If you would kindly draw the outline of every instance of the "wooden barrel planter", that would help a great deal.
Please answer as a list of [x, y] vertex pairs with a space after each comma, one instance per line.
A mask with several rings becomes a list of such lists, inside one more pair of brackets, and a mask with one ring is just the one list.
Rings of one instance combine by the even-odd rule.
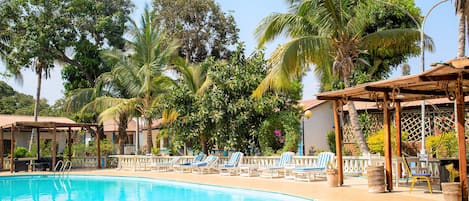
[[385, 191], [385, 187], [384, 166], [370, 166], [367, 168], [368, 180], [368, 192], [373, 193], [384, 193]]
[[327, 169], [326, 171], [327, 179], [327, 183], [329, 187], [337, 187], [338, 185], [338, 170], [336, 169]]
[[441, 183], [442, 187], [444, 198], [445, 201], [458, 201], [462, 200], [462, 194], [460, 184], [459, 182], [447, 182], [449, 183], [443, 182], [445, 183]]

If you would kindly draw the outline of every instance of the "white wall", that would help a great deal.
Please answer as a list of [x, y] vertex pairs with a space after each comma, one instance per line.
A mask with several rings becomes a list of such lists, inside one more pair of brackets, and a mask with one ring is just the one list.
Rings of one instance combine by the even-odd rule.
[[304, 118], [304, 144], [305, 154], [308, 155], [312, 145], [315, 149], [330, 150], [327, 144], [326, 133], [329, 131], [333, 130], [334, 123], [333, 114], [333, 105], [331, 100], [327, 102], [323, 103], [316, 107], [311, 109], [312, 115], [309, 119]]

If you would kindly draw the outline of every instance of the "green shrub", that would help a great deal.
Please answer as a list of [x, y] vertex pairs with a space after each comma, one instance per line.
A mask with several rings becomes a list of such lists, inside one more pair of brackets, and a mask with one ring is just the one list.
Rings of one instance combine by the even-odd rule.
[[151, 151], [153, 155], [158, 155], [160, 151], [160, 149], [156, 147], [152, 147]]
[[331, 130], [326, 133], [327, 143], [330, 151], [336, 154], [336, 144], [335, 131]]
[[28, 150], [24, 147], [16, 147], [14, 153], [14, 157], [17, 158], [23, 158], [27, 156], [28, 152]]
[[[384, 129], [382, 129], [377, 132], [370, 135], [366, 140], [369, 147], [371, 153], [379, 153], [384, 156], [384, 139], [385, 141]], [[396, 154], [395, 146], [396, 142], [396, 132], [394, 127], [392, 128], [391, 129], [391, 144], [393, 154]], [[408, 137], [408, 133], [406, 132], [402, 132], [401, 140], [403, 141], [407, 141]]]
[[448, 133], [443, 133], [439, 135], [432, 136], [426, 137], [426, 148], [429, 154], [434, 155], [438, 158], [456, 157], [457, 156], [458, 148], [458, 144], [457, 137], [455, 132], [446, 132]]

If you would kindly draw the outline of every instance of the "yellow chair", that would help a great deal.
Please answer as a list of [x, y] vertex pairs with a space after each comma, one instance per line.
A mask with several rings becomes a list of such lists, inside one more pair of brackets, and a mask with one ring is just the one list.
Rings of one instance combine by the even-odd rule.
[[431, 175], [430, 173], [413, 173], [409, 167], [408, 163], [405, 157], [403, 156], [402, 155], [402, 160], [406, 173], [407, 171], [408, 176], [412, 178], [412, 184], [411, 182], [410, 192], [412, 192], [414, 186], [417, 181], [420, 181], [425, 180], [427, 183], [430, 193], [432, 193], [432, 188], [430, 179]]

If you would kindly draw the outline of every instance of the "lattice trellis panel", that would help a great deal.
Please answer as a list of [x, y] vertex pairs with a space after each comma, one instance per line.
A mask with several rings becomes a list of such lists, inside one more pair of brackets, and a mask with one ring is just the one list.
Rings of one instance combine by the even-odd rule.
[[[421, 124], [421, 112], [419, 111], [406, 111], [401, 113], [401, 127], [403, 132], [407, 132], [408, 134], [408, 141], [420, 141], [421, 137], [422, 137]], [[427, 136], [431, 135], [431, 120], [430, 113], [426, 111], [425, 120], [425, 136]], [[395, 122], [394, 119], [393, 122]]]

